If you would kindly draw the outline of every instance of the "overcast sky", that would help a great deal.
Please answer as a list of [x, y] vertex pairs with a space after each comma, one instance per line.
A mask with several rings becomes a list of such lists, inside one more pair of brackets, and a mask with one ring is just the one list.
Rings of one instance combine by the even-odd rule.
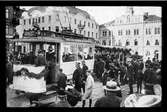
[[[94, 18], [98, 24], [102, 24], [113, 20], [117, 17], [121, 17], [120, 16], [125, 14], [126, 12], [126, 8], [128, 7], [124, 6], [119, 7], [121, 6], [81, 6], [83, 7], [78, 6], [77, 8], [87, 11], [93, 18], [94, 16]], [[161, 9], [162, 11], [161, 7], [145, 7], [142, 6], [138, 7], [134, 7], [134, 14], [137, 15], [141, 15], [145, 12], [148, 12], [149, 14], [153, 14], [161, 17]], [[22, 7], [20, 8], [24, 8], [28, 9], [32, 7], [30, 6], [28, 7]]]

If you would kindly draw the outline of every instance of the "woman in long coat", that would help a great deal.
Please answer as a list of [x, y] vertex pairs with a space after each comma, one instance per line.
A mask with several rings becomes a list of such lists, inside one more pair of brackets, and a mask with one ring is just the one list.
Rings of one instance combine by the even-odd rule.
[[91, 107], [92, 101], [92, 97], [94, 82], [94, 80], [91, 74], [91, 71], [89, 70], [87, 70], [86, 75], [87, 73], [87, 77], [85, 87], [85, 94], [83, 96], [83, 100], [82, 107], [86, 106], [85, 105], [86, 98], [87, 99], [89, 99], [89, 107]]

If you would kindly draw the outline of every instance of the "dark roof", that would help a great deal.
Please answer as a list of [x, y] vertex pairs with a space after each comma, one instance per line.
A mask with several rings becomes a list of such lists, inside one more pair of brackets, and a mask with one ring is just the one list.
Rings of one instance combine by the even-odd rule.
[[161, 20], [161, 17], [159, 17], [155, 15], [150, 15], [143, 21], [154, 21]]

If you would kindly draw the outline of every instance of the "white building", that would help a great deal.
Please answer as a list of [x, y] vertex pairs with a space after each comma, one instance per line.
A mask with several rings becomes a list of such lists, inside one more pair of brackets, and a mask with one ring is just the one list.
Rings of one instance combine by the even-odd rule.
[[[161, 53], [162, 46], [162, 42], [161, 44], [162, 39], [162, 35], [161, 31], [162, 29], [161, 22], [161, 18], [155, 15], [150, 15], [147, 13], [146, 13], [142, 15], [134, 15], [134, 12], [133, 7], [128, 7], [127, 10], [126, 14], [119, 17], [112, 21], [105, 24], [103, 25], [112, 32], [113, 32], [113, 35], [110, 36], [113, 44], [110, 45], [115, 46], [119, 46], [125, 48], [131, 48], [133, 53], [138, 52], [139, 55], [143, 55], [145, 61], [149, 56], [152, 59], [155, 55], [155, 53], [159, 60], [161, 60], [161, 56], [162, 52]], [[114, 39], [114, 43], [113, 41]]]
[[[72, 6], [60, 7], [54, 7], [50, 6], [48, 7], [42, 6], [38, 6], [30, 9], [22, 14], [22, 18], [20, 20], [20, 25], [22, 25], [24, 31], [25, 30], [29, 30], [33, 29], [33, 23], [37, 23], [39, 26], [41, 31], [42, 30], [48, 30], [56, 32], [61, 32], [63, 28], [64, 29], [69, 29], [70, 27], [72, 31], [77, 34], [81, 34], [86, 37], [90, 37], [95, 39], [96, 41], [98, 38], [99, 34], [99, 26], [96, 22], [93, 17], [90, 16], [87, 12], [80, 9], [76, 8]], [[28, 51], [32, 48], [28, 48], [28, 44], [26, 45], [26, 44], [21, 46], [23, 46], [22, 52], [30, 52]], [[44, 46], [44, 50], [47, 50], [47, 47], [49, 46]], [[82, 26], [83, 29], [82, 30], [80, 29]], [[19, 36], [22, 37], [22, 35]], [[79, 27], [80, 25], [81, 27]]]
[[[62, 28], [66, 29], [70, 27], [71, 27], [72, 30], [78, 34], [81, 34], [87, 37], [92, 37], [95, 39], [99, 38], [98, 37], [99, 26], [98, 25], [96, 22], [87, 12], [77, 8], [70, 6], [72, 7], [50, 7], [52, 6], [47, 7], [41, 6], [37, 6], [39, 7], [34, 7], [28, 10], [28, 12], [23, 13], [23, 17], [20, 21], [21, 25], [23, 25], [23, 29], [27, 30], [33, 28], [32, 25], [33, 22], [37, 22], [41, 30], [48, 30], [57, 32], [61, 32]], [[86, 27], [80, 32], [78, 25], [80, 24]]]

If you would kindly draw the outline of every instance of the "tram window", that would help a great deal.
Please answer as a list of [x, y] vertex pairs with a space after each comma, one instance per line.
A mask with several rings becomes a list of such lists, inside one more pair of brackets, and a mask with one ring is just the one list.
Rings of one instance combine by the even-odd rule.
[[68, 45], [68, 44], [64, 46], [64, 49], [62, 58], [63, 62], [66, 62], [77, 61], [77, 46], [75, 45]]
[[86, 45], [87, 46], [84, 46], [83, 50], [84, 60], [94, 59], [93, 58], [93, 51], [92, 47], [90, 47]]

